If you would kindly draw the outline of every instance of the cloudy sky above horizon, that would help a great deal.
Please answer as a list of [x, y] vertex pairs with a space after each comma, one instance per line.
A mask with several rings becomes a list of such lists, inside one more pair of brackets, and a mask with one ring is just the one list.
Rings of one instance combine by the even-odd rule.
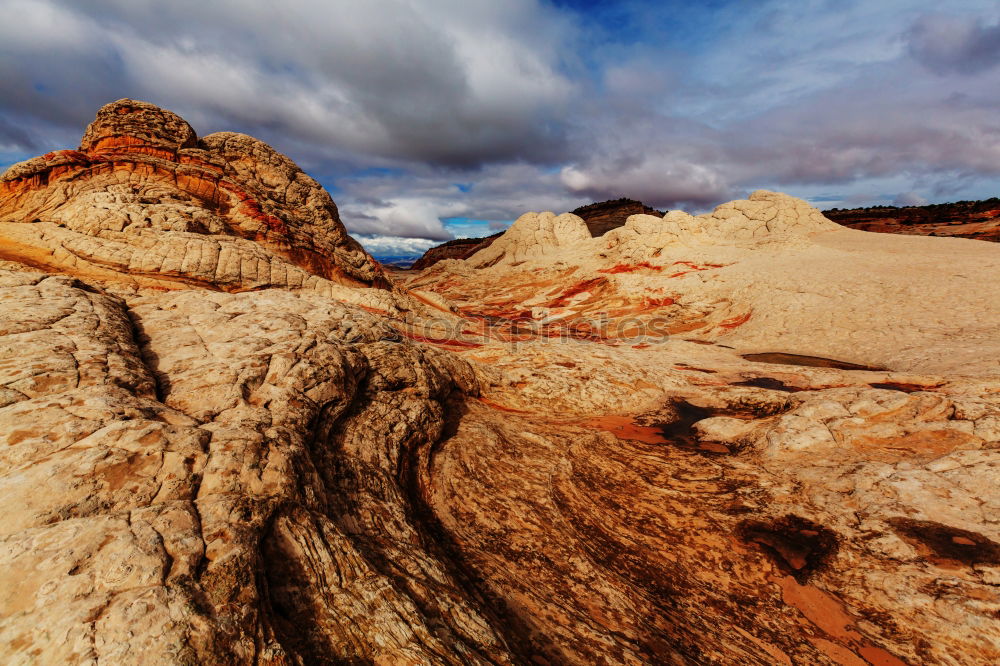
[[179, 113], [202, 135], [221, 130], [244, 131], [288, 154], [332, 191], [348, 229], [378, 255], [415, 254], [447, 238], [491, 234], [527, 210], [566, 211], [588, 202], [625, 196], [659, 207], [700, 211], [760, 188], [784, 190], [823, 208], [950, 201], [998, 196], [1000, 183], [1000, 2], [969, 0], [946, 5], [928, 0], [708, 0], [701, 2], [641, 0], [286, 0], [280, 4], [237, 0], [0, 0], [0, 167], [51, 149], [74, 146], [99, 106], [124, 96], [150, 101]]

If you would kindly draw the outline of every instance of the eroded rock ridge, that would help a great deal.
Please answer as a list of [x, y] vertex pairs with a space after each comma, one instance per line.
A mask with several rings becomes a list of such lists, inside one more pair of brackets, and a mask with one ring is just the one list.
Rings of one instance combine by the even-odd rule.
[[487, 248], [391, 279], [344, 231], [330, 196], [291, 162], [254, 138], [224, 132], [199, 139], [182, 118], [148, 104], [123, 99], [102, 109], [77, 150], [54, 153], [12, 167], [0, 180], [0, 652], [6, 663], [327, 664], [932, 664], [973, 666], [1000, 661], [1000, 291], [1000, 246], [966, 240], [895, 237], [842, 229], [801, 200], [764, 190], [700, 216], [636, 214], [598, 238], [576, 214], [527, 213]]

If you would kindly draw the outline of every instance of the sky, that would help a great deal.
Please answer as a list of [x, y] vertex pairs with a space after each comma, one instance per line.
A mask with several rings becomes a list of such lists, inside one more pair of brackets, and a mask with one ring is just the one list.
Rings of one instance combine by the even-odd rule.
[[411, 255], [450, 238], [489, 235], [527, 211], [566, 211], [590, 202], [625, 196], [657, 207], [698, 212], [764, 187], [801, 197], [822, 208], [929, 203], [1000, 196], [1000, 2], [908, 0], [608, 0], [284, 0], [280, 3], [238, 0], [0, 0], [0, 168], [49, 150], [75, 146], [100, 105], [125, 96], [148, 101], [182, 114], [201, 135], [223, 130], [242, 131], [262, 139], [293, 159], [331, 191], [349, 231], [378, 256]]

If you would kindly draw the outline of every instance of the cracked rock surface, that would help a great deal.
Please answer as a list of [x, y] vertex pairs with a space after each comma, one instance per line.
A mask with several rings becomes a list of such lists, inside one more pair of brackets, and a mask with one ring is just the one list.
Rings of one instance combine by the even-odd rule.
[[[1000, 372], [997, 351], [999, 246], [942, 239], [901, 239], [838, 229], [803, 202], [761, 192], [704, 216], [640, 216], [596, 239], [575, 215], [532, 214], [467, 261], [445, 260], [419, 274], [387, 275], [344, 232], [329, 196], [285, 158], [252, 138], [225, 133], [199, 139], [183, 119], [150, 105], [125, 99], [103, 108], [77, 151], [51, 154], [14, 167], [0, 179], [0, 500], [0, 658], [10, 664], [803, 664], [976, 666], [1000, 661]], [[914, 270], [940, 278], [922, 291], [902, 279]]]

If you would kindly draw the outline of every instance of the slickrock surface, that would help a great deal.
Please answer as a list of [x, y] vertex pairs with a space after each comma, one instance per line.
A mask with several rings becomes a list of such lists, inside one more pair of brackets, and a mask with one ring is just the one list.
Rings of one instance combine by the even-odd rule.
[[[842, 229], [796, 199], [764, 191], [705, 215], [638, 216], [597, 239], [577, 215], [529, 214], [468, 261], [446, 260], [393, 286], [342, 231], [328, 196], [285, 160], [277, 176], [265, 166], [277, 153], [247, 137], [201, 138], [175, 115], [135, 101], [103, 109], [82, 143], [89, 163], [53, 175], [34, 160], [7, 173], [0, 261], [0, 655], [5, 663], [336, 664], [932, 664], [976, 666], [1000, 661], [1000, 319], [1000, 247], [975, 241], [889, 236]], [[202, 150], [284, 226], [250, 233], [251, 219], [177, 185], [175, 156]], [[210, 242], [268, 260], [273, 271], [220, 272], [217, 260], [138, 270], [123, 253], [148, 254], [155, 245], [205, 248]], [[143, 168], [125, 167], [120, 192], [90, 153], [124, 161], [124, 153]], [[280, 278], [294, 268], [306, 283]]]

